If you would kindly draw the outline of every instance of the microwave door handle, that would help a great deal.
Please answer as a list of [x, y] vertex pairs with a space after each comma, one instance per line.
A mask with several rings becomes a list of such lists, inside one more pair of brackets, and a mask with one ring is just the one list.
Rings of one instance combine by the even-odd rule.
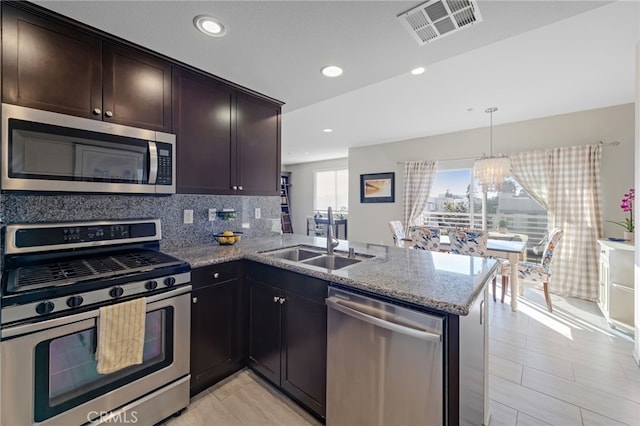
[[158, 159], [157, 146], [155, 142], [149, 140], [148, 144], [149, 152], [149, 167], [148, 184], [152, 184], [152, 185], [156, 183], [158, 168]]

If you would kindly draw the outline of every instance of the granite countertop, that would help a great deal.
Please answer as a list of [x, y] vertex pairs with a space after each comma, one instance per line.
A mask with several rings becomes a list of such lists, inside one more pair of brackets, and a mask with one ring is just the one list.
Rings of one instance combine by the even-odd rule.
[[347, 251], [352, 248], [358, 253], [376, 256], [353, 265], [334, 271], [319, 267], [310, 266], [269, 256], [260, 252], [295, 246], [301, 244], [325, 248], [327, 241], [323, 238], [291, 234], [251, 239], [245, 238], [233, 246], [203, 245], [163, 250], [169, 254], [189, 262], [193, 268], [236, 260], [247, 259], [322, 279], [429, 308], [458, 315], [467, 315], [474, 302], [496, 270], [498, 261], [491, 259], [417, 250], [410, 250], [380, 245], [341, 241], [336, 251]]

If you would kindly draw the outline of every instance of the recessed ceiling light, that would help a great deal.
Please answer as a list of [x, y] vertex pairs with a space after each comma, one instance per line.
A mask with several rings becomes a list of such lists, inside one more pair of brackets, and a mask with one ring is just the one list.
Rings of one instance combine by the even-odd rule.
[[227, 31], [227, 29], [223, 23], [219, 20], [213, 17], [205, 15], [199, 15], [194, 18], [194, 24], [196, 28], [206, 35], [216, 37], [221, 37], [225, 35]]
[[425, 68], [423, 67], [418, 67], [411, 70], [411, 72], [412, 75], [419, 75], [424, 73], [425, 72]]
[[337, 66], [330, 65], [325, 67], [321, 69], [322, 74], [327, 77], [335, 77], [340, 76], [343, 72], [342, 68], [341, 68]]
[[322, 132], [329, 133], [333, 132], [333, 129], [329, 128], [326, 128], [322, 130], [324, 131]]

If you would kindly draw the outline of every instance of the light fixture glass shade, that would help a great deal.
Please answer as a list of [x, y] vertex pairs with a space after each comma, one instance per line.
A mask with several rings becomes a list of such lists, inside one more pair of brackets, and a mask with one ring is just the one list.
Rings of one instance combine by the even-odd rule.
[[510, 173], [510, 161], [509, 157], [503, 156], [499, 156], [495, 157], [483, 157], [475, 160], [474, 165], [474, 176], [478, 181], [484, 192], [496, 192], [500, 189], [506, 178]]

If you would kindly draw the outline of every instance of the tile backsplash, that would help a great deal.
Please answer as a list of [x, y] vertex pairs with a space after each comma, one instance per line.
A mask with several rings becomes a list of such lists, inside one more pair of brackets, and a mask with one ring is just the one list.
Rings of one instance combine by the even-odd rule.
[[[1, 193], [0, 198], [0, 219], [4, 224], [15, 223], [53, 222], [115, 219], [150, 218], [161, 218], [163, 237], [161, 243], [162, 249], [198, 244], [214, 244], [213, 234], [226, 230], [241, 231], [248, 238], [272, 235], [280, 231], [280, 196], [228, 196], [179, 194], [166, 196], [91, 194], [39, 194]], [[225, 221], [219, 218], [211, 222], [207, 219], [209, 208], [221, 209], [234, 209], [237, 213], [237, 218]], [[183, 224], [183, 212], [186, 208], [193, 210], [194, 219], [192, 224]], [[255, 208], [260, 208], [261, 212], [260, 219], [255, 219]]]

